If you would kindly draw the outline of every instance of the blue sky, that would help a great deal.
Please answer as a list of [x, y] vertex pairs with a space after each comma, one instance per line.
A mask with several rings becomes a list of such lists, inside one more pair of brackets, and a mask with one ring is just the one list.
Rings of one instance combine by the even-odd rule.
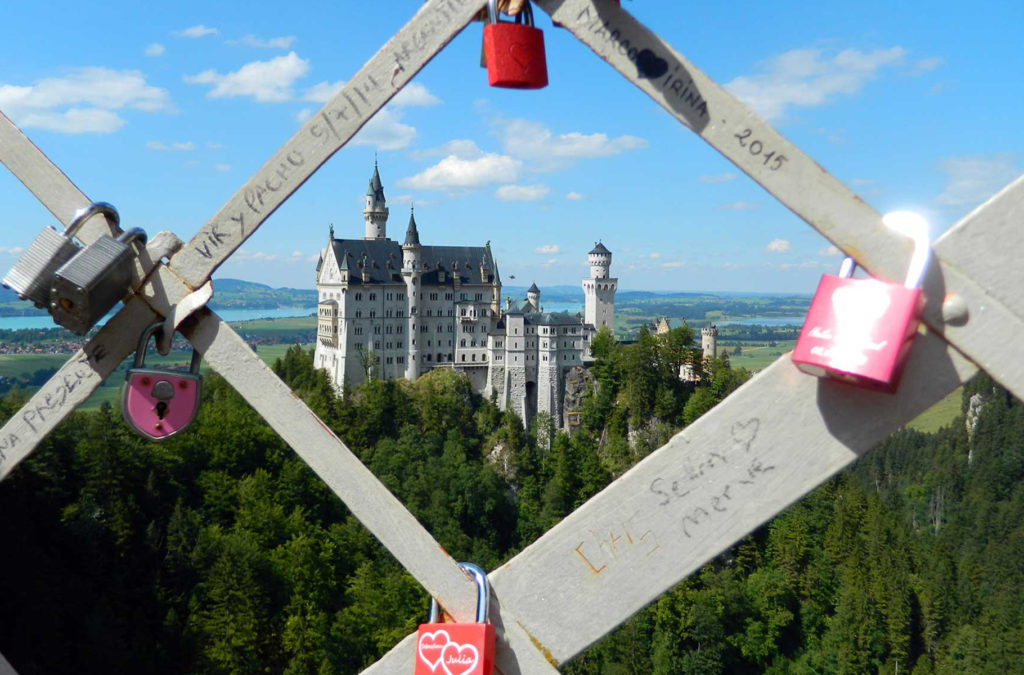
[[[292, 287], [311, 287], [315, 260], [332, 222], [339, 237], [362, 237], [361, 201], [377, 154], [391, 215], [388, 235], [402, 238], [412, 202], [424, 243], [492, 245], [506, 284], [577, 284], [586, 271], [586, 253], [599, 238], [614, 252], [613, 270], [623, 289], [812, 292], [822, 271], [837, 270], [839, 259], [826, 241], [539, 11], [537, 24], [544, 30], [551, 85], [531, 92], [490, 89], [479, 63], [482, 25], [471, 24], [389, 106], [309, 180], [216, 275]], [[180, 2], [155, 4], [109, 0], [93, 9], [83, 2], [9, 3], [0, 30], [0, 106], [91, 198], [115, 203], [126, 226], [172, 230], [187, 240], [268, 157], [419, 8], [418, 0], [300, 4]], [[701, 69], [768, 118], [782, 133], [882, 212], [908, 207], [925, 214], [938, 234], [1024, 170], [1024, 144], [1019, 127], [1024, 100], [1020, 35], [1024, 25], [1024, 2], [686, 3], [623, 0], [624, 6]], [[6, 270], [52, 216], [9, 174], [0, 170], [0, 267]]]

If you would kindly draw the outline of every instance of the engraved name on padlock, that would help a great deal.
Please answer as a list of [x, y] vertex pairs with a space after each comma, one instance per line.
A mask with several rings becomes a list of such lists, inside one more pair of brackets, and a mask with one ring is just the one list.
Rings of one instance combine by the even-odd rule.
[[532, 8], [529, 2], [525, 2], [515, 19], [515, 23], [498, 21], [497, 0], [488, 0], [489, 24], [484, 27], [484, 49], [489, 85], [496, 87], [526, 89], [538, 89], [547, 86], [548, 78], [542, 30], [534, 28]]
[[439, 609], [435, 600], [431, 600], [429, 623], [419, 625], [414, 675], [491, 675], [493, 671], [495, 636], [494, 626], [487, 622], [489, 602], [489, 588], [486, 575], [482, 569], [472, 563], [458, 563], [461, 567], [472, 575], [478, 587], [478, 598], [476, 623], [441, 623]]
[[130, 428], [151, 441], [162, 441], [180, 432], [190, 424], [197, 414], [201, 385], [199, 370], [201, 359], [199, 353], [193, 350], [189, 373], [182, 373], [156, 368], [145, 368], [145, 355], [148, 342], [153, 333], [164, 325], [162, 321], [153, 324], [143, 332], [138, 345], [133, 366], [128, 372], [122, 390], [121, 408], [123, 417]]
[[134, 246], [145, 244], [147, 237], [141, 228], [134, 228], [123, 233], [116, 239], [107, 235], [102, 235], [75, 255], [55, 272], [50, 291], [50, 311], [56, 323], [79, 335], [84, 335], [120, 301], [126, 296], [131, 287], [132, 260], [137, 256]]
[[919, 327], [925, 297], [919, 287], [930, 252], [927, 237], [927, 224], [915, 214], [899, 212], [885, 216], [886, 224], [914, 237], [915, 247], [904, 286], [871, 278], [863, 279], [850, 278], [856, 263], [850, 258], [845, 259], [838, 276], [823, 274], [792, 355], [793, 363], [803, 371], [816, 376], [836, 379], [873, 390], [892, 392], [896, 389], [914, 337]]
[[22, 255], [3, 279], [2, 284], [18, 293], [20, 299], [29, 300], [39, 308], [49, 309], [53, 277], [58, 269], [83, 248], [72, 239], [85, 221], [95, 214], [102, 214], [108, 217], [116, 227], [119, 223], [118, 213], [113, 206], [104, 202], [96, 202], [76, 213], [72, 221], [62, 233], [57, 233], [54, 228], [47, 226]]

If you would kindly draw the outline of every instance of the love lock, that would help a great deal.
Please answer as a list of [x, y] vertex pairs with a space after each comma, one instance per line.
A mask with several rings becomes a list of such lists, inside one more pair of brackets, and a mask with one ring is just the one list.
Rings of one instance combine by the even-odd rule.
[[150, 441], [162, 441], [178, 433], [188, 426], [196, 416], [201, 385], [199, 370], [201, 358], [198, 352], [193, 349], [189, 373], [182, 373], [161, 369], [145, 367], [145, 354], [150, 337], [164, 325], [164, 321], [158, 321], [146, 329], [140, 338], [133, 366], [128, 372], [122, 390], [122, 414], [129, 427]]
[[478, 599], [476, 623], [441, 623], [437, 600], [431, 599], [430, 617], [428, 623], [419, 625], [414, 675], [492, 675], [495, 646], [495, 626], [487, 622], [489, 599], [489, 588], [486, 576], [482, 569], [471, 563], [459, 563], [460, 567], [472, 575], [478, 586]]
[[800, 370], [819, 377], [833, 378], [862, 387], [891, 393], [895, 391], [913, 339], [917, 332], [925, 298], [919, 287], [930, 255], [927, 224], [919, 215], [908, 212], [886, 214], [883, 223], [912, 237], [915, 244], [905, 283], [901, 285], [870, 278], [850, 279], [855, 266], [853, 258], [844, 259], [839, 275], [823, 275], [811, 304], [808, 314], [792, 354], [792, 361]]
[[484, 27], [484, 50], [487, 67], [489, 86], [522, 89], [539, 89], [548, 85], [548, 77], [542, 31], [534, 27], [532, 9], [529, 1], [525, 2], [516, 17], [515, 23], [498, 21], [497, 0], [488, 0], [489, 24]]

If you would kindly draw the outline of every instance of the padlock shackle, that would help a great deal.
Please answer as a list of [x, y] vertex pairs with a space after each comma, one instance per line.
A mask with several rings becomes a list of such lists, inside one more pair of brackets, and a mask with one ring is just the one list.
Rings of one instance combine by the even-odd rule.
[[[155, 332], [164, 327], [164, 320], [160, 320], [155, 322], [145, 329], [141, 336], [137, 347], [133, 364], [133, 368], [138, 369], [143, 368], [145, 364], [145, 357], [148, 346], [148, 342]], [[193, 347], [192, 357], [190, 363], [190, 374], [198, 376], [201, 363], [201, 356], [197, 350]]]
[[[531, 27], [534, 26], [532, 7], [529, 0], [525, 1], [516, 17], [515, 24], [521, 23]], [[499, 22], [498, 19], [497, 0], [488, 0], [488, 14], [491, 25]]]
[[78, 229], [92, 216], [97, 214], [101, 214], [113, 220], [115, 229], [119, 226], [120, 221], [118, 212], [114, 206], [105, 202], [93, 202], [87, 207], [77, 210], [72, 220], [64, 230], [64, 236], [69, 238], [75, 235]]
[[908, 268], [904, 286], [909, 289], [918, 288], [922, 282], [930, 258], [931, 250], [928, 224], [923, 217], [913, 211], [894, 211], [884, 215], [882, 219], [884, 225], [893, 230], [911, 239], [914, 245], [914, 250]]
[[120, 235], [117, 239], [118, 242], [129, 246], [137, 242], [144, 247], [148, 239], [146, 232], [141, 228], [131, 228]]
[[[478, 593], [476, 623], [486, 623], [488, 615], [490, 593], [486, 574], [483, 569], [472, 563], [462, 562], [458, 565], [471, 575], [476, 583], [478, 588]], [[438, 623], [440, 620], [440, 609], [436, 600], [432, 597], [431, 599], [428, 623]]]

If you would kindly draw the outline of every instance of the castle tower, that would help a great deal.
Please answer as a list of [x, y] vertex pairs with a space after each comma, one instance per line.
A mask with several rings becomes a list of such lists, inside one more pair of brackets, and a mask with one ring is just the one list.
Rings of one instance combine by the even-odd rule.
[[597, 330], [606, 325], [610, 330], [614, 330], [614, 296], [617, 289], [617, 279], [609, 277], [612, 254], [602, 243], [598, 242], [588, 256], [592, 276], [581, 281], [585, 297], [585, 312], [584, 317], [585, 323], [593, 325]]
[[527, 292], [527, 300], [532, 306], [534, 311], [540, 311], [540, 307], [539, 300], [541, 292], [535, 283], [533, 283]]
[[374, 172], [369, 182], [369, 186], [366, 194], [363, 212], [365, 223], [365, 234], [364, 239], [371, 240], [377, 239], [381, 240], [386, 239], [386, 227], [389, 211], [386, 205], [386, 201], [376, 162]]
[[418, 342], [419, 336], [419, 325], [418, 304], [420, 281], [422, 274], [422, 249], [413, 212], [411, 208], [410, 217], [405, 240], [402, 246], [403, 260], [402, 275], [406, 284], [406, 292], [408, 300], [407, 324], [408, 338], [407, 363], [405, 373], [406, 380], [416, 380], [421, 372], [421, 366]]
[[718, 331], [715, 324], [710, 324], [701, 329], [701, 346], [703, 354], [703, 358], [708, 359], [712, 359], [717, 358], [717, 341]]

